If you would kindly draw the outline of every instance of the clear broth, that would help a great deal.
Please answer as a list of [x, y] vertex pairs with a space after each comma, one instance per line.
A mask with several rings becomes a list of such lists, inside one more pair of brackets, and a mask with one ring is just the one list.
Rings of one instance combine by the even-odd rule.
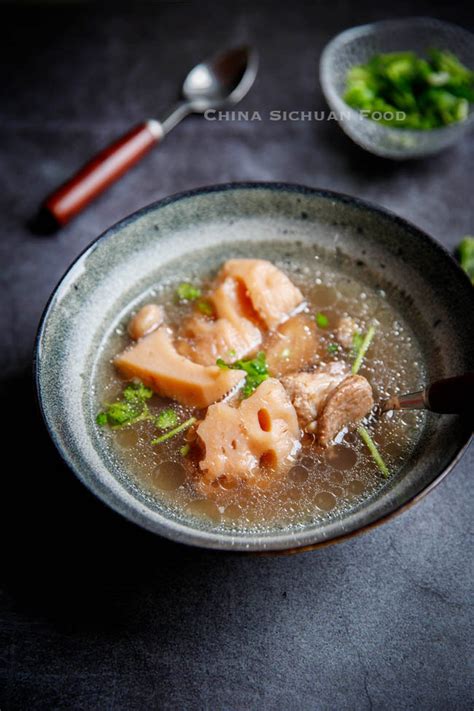
[[[268, 488], [252, 490], [244, 486], [220, 492], [217, 498], [207, 499], [195, 491], [193, 485], [197, 464], [179, 453], [186, 439], [180, 435], [158, 446], [151, 446], [151, 440], [158, 434], [151, 422], [142, 422], [119, 430], [101, 429], [99, 434], [107, 439], [110, 450], [123, 472], [150, 497], [181, 518], [196, 518], [216, 526], [237, 531], [298, 527], [332, 516], [340, 516], [364, 500], [377, 494], [387, 483], [354, 429], [343, 431], [325, 451], [316, 450], [309, 435], [304, 436], [298, 461], [283, 479], [269, 482]], [[423, 386], [425, 374], [421, 350], [412, 331], [381, 289], [371, 287], [305, 249], [289, 248], [282, 259], [271, 258], [272, 263], [283, 269], [304, 294], [310, 313], [323, 312], [329, 319], [329, 327], [319, 332], [326, 345], [334, 341], [334, 329], [340, 316], [352, 316], [364, 331], [371, 322], [376, 325], [376, 335], [367, 353], [360, 371], [371, 382], [376, 402], [396, 393], [413, 391]], [[126, 330], [128, 318], [140, 305], [150, 302], [164, 304], [170, 325], [177, 325], [192, 307], [177, 305], [174, 297], [176, 287], [183, 279], [182, 274], [145, 293], [115, 328], [99, 360], [96, 382], [97, 408], [104, 402], [111, 402], [122, 393], [124, 383], [112, 365], [112, 358], [130, 343]], [[425, 416], [422, 412], [406, 412], [369, 419], [366, 424], [393, 477], [410, 457], [420, 436]], [[188, 418], [194, 411], [154, 395], [149, 403], [153, 415], [171, 404], [181, 419]], [[199, 275], [204, 289], [217, 270]], [[341, 354], [332, 355], [328, 353], [325, 362], [341, 358]], [[343, 351], [344, 361], [351, 363], [350, 355]], [[189, 270], [183, 278], [189, 279]]]

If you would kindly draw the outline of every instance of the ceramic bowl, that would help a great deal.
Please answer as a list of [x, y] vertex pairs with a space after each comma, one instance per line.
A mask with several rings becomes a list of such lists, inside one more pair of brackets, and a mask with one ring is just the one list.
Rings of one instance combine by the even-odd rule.
[[320, 80], [326, 100], [338, 119], [341, 127], [355, 142], [370, 152], [383, 157], [394, 159], [420, 158], [434, 154], [454, 144], [474, 125], [474, 109], [472, 105], [467, 120], [429, 131], [420, 131], [389, 127], [366, 117], [346, 104], [343, 98], [348, 70], [353, 66], [367, 62], [374, 54], [386, 52], [412, 50], [423, 56], [430, 47], [452, 51], [467, 67], [474, 68], [474, 35], [458, 26], [431, 18], [420, 17], [384, 21], [352, 28], [337, 35], [324, 49], [320, 63]]
[[335, 542], [385, 520], [425, 494], [452, 468], [470, 439], [470, 425], [457, 416], [428, 416], [413, 455], [375, 496], [356, 506], [348, 513], [293, 530], [278, 529], [259, 532], [223, 530], [212, 524], [169, 512], [137, 486], [110, 455], [95, 421], [94, 377], [100, 351], [106, 337], [140, 295], [183, 265], [201, 267], [211, 254], [216, 265], [237, 252], [252, 256], [264, 247], [276, 253], [290, 241], [293, 245], [314, 245], [338, 266], [355, 273], [360, 280], [379, 285], [418, 335], [429, 377], [434, 379], [474, 369], [474, 291], [468, 278], [444, 249], [421, 230], [383, 209], [344, 195], [292, 185], [256, 183], [215, 186], [177, 195], [153, 204], [124, 219], [96, 240], [71, 266], [56, 289], [44, 313], [37, 338], [35, 372], [38, 397], [46, 425], [59, 452], [81, 481], [110, 506], [141, 526], [173, 540], [209, 548], [254, 551], [300, 549]]

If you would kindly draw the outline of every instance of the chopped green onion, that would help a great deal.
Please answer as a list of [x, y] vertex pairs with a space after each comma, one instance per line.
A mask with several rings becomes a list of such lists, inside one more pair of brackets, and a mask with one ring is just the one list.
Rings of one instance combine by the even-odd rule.
[[165, 430], [169, 429], [176, 426], [178, 422], [178, 417], [176, 412], [173, 409], [169, 408], [160, 412], [155, 419], [155, 423], [158, 428]]
[[474, 73], [449, 52], [434, 49], [429, 52], [426, 59], [411, 51], [382, 53], [372, 56], [366, 64], [353, 66], [347, 73], [344, 100], [353, 108], [362, 111], [364, 115], [380, 123], [403, 129], [428, 130], [463, 120], [468, 116], [470, 103], [474, 102]]
[[196, 417], [192, 417], [187, 420], [176, 427], [155, 439], [150, 443], [153, 445], [160, 444], [170, 439], [185, 430], [192, 426], [196, 421]]
[[327, 345], [327, 350], [329, 354], [335, 354], [339, 352], [339, 345], [336, 343], [331, 343]]
[[190, 447], [189, 443], [187, 443], [181, 447], [179, 451], [179, 452], [182, 457], [186, 457], [189, 453], [190, 449]]
[[197, 304], [197, 307], [200, 312], [204, 315], [209, 316], [213, 316], [214, 314], [214, 310], [212, 304], [208, 301], [204, 300], [200, 300]]
[[184, 301], [194, 301], [201, 296], [201, 290], [197, 287], [193, 286], [192, 284], [187, 282], [182, 282], [177, 288], [176, 292], [179, 300]]
[[327, 328], [329, 324], [329, 320], [327, 316], [324, 314], [320, 312], [319, 311], [316, 315], [316, 322], [319, 328]]
[[379, 468], [384, 478], [388, 478], [390, 474], [388, 469], [379, 452], [373, 440], [366, 429], [361, 425], [357, 430], [359, 435], [367, 447], [375, 462]]
[[374, 326], [370, 326], [365, 335], [358, 349], [358, 351], [352, 367], [352, 373], [357, 374], [362, 364], [363, 359], [370, 345], [375, 334], [375, 330]]
[[99, 412], [97, 416], [96, 417], [96, 423], [101, 426], [107, 425], [108, 421], [108, 417], [106, 412]]

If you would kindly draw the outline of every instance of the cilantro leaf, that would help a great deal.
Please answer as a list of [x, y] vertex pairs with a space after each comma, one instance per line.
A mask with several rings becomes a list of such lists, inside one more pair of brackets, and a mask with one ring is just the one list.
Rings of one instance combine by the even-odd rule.
[[176, 412], [173, 409], [169, 408], [168, 409], [162, 410], [159, 414], [155, 419], [155, 423], [157, 427], [163, 430], [167, 430], [171, 428], [176, 426], [178, 422], [178, 417]]
[[126, 401], [130, 402], [139, 401], [143, 402], [146, 400], [151, 398], [153, 394], [153, 391], [145, 386], [141, 381], [137, 381], [125, 387], [123, 393], [123, 397]]
[[145, 386], [142, 382], [137, 381], [126, 386], [123, 391], [121, 399], [105, 405], [103, 410], [99, 412], [96, 418], [96, 423], [100, 426], [108, 425], [114, 428], [134, 424], [138, 422], [149, 418], [149, 410], [146, 401], [153, 396], [153, 391]]
[[238, 360], [232, 363], [227, 363], [221, 358], [217, 359], [216, 363], [220, 368], [241, 370], [245, 371], [246, 375], [245, 383], [242, 389], [242, 394], [243, 398], [249, 397], [257, 388], [260, 384], [266, 380], [269, 376], [265, 353], [260, 350], [254, 359], [242, 360]]
[[459, 245], [458, 250], [460, 262], [461, 266], [471, 279], [471, 280], [474, 285], [474, 237], [470, 236], [465, 236]]
[[197, 287], [188, 282], [182, 282], [177, 288], [176, 292], [177, 296], [180, 301], [194, 301], [201, 296], [201, 290]]

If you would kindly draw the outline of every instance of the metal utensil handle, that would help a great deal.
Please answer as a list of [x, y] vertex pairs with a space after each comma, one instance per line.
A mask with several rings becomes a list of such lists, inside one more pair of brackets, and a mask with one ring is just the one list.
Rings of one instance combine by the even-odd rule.
[[99, 153], [56, 191], [46, 199], [43, 208], [50, 213], [58, 225], [64, 225], [75, 215], [141, 159], [163, 137], [163, 130], [160, 123], [154, 120], [149, 120], [134, 127], [127, 133]]
[[474, 410], [474, 372], [469, 372], [462, 375], [437, 381], [428, 386], [425, 391], [425, 399], [427, 407], [434, 412], [446, 414], [457, 414], [469, 412]]

